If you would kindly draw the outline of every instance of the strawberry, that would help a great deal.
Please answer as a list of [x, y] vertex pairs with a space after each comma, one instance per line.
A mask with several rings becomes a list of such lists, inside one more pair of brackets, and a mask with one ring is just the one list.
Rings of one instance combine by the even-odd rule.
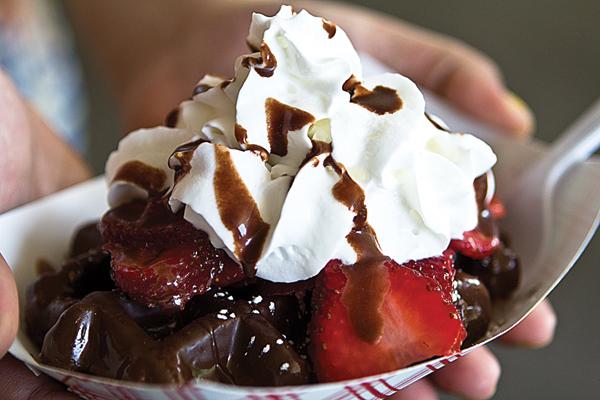
[[120, 289], [136, 301], [149, 307], [158, 306], [165, 308], [183, 308], [192, 297], [204, 293], [213, 285], [222, 287], [244, 279], [244, 273], [241, 266], [236, 263], [222, 250], [214, 248], [205, 233], [196, 229], [193, 225], [183, 219], [182, 213], [173, 213], [168, 207], [165, 198], [150, 198], [147, 202], [135, 201], [116, 208], [108, 212], [102, 219], [100, 226], [102, 235], [105, 242], [104, 249], [111, 253], [111, 265], [113, 279]]
[[205, 233], [198, 232], [198, 236], [193, 240], [189, 240], [176, 245], [171, 245], [159, 250], [143, 248], [130, 248], [109, 244], [105, 245], [105, 249], [111, 253], [112, 258], [111, 263], [113, 279], [120, 289], [137, 302], [149, 307], [158, 306], [165, 308], [183, 308], [192, 297], [204, 293], [213, 285], [223, 287], [243, 279], [244, 275], [243, 268], [229, 258], [223, 250], [218, 250], [213, 247]]
[[172, 242], [176, 243], [186, 238], [193, 237], [197, 231], [191, 224], [184, 220], [181, 213], [174, 214], [170, 209], [164, 198], [152, 198], [147, 201], [136, 200], [110, 210], [102, 218], [99, 225], [102, 237], [105, 242], [123, 244], [130, 246], [153, 248]]
[[454, 250], [469, 258], [480, 260], [485, 258], [493, 254], [500, 244], [500, 240], [497, 234], [493, 234], [489, 236], [485, 234], [478, 228], [474, 229], [475, 230], [468, 231], [463, 234], [463, 239], [455, 239], [450, 242], [450, 247]]
[[[458, 352], [466, 333], [454, 304], [448, 301], [440, 285], [432, 278], [418, 271], [420, 265], [412, 263], [410, 268], [389, 260], [378, 267], [386, 269], [389, 286], [379, 310], [384, 320], [380, 338], [371, 343], [358, 336], [350, 321], [349, 311], [341, 300], [348, 283], [347, 273], [343, 269], [352, 267], [342, 265], [340, 261], [332, 260], [318, 276], [313, 296], [313, 314], [309, 329], [310, 341], [309, 348], [318, 380], [324, 382], [344, 380], [395, 370], [438, 356], [446, 356]], [[431, 263], [437, 269], [438, 261]]]
[[455, 252], [451, 249], [447, 249], [441, 256], [428, 258], [415, 261], [411, 260], [401, 265], [403, 266], [418, 271], [423, 275], [432, 279], [438, 283], [440, 287], [442, 295], [446, 301], [451, 302], [452, 300], [453, 283], [455, 274], [454, 264]]

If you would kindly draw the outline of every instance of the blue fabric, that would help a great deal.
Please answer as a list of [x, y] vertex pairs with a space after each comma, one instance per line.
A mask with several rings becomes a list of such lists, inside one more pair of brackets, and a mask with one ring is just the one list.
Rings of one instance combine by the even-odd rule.
[[86, 113], [81, 72], [65, 20], [52, 7], [51, 2], [41, 1], [31, 1], [31, 7], [27, 7], [28, 15], [18, 16], [8, 21], [0, 21], [0, 67], [4, 69], [13, 80], [18, 89], [38, 110], [50, 125], [72, 145], [81, 152], [85, 151], [87, 142], [85, 133]]

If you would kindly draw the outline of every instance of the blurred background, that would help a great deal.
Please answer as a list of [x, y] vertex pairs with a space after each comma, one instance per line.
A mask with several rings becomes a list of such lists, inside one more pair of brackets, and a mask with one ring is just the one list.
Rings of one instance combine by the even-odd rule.
[[[347, 0], [352, 3], [382, 11], [424, 27], [456, 37], [486, 53], [499, 64], [508, 86], [529, 104], [537, 118], [536, 138], [551, 143], [600, 93], [600, 2], [593, 0], [549, 0], [457, 1], [427, 0], [412, 1], [382, 0]], [[600, 355], [600, 317], [600, 295], [597, 289], [600, 273], [597, 263], [600, 258], [600, 236], [597, 235], [574, 269], [553, 293], [551, 298], [559, 316], [559, 323], [554, 343], [546, 349], [535, 351], [492, 346], [503, 366], [503, 373], [495, 399], [585, 399], [598, 398], [600, 391], [600, 377], [598, 366]], [[83, 81], [89, 102], [87, 128], [91, 134], [88, 140], [86, 156], [96, 172], [101, 173], [107, 156], [123, 131], [117, 111], [112, 106], [113, 102], [101, 79], [90, 62], [83, 57]], [[61, 13], [61, 2], [52, 2], [58, 9], [58, 18], [68, 18]]]

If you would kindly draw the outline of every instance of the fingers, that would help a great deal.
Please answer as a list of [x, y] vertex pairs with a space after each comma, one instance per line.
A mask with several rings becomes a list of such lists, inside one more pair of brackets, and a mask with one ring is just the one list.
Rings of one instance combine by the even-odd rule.
[[396, 394], [390, 397], [390, 400], [411, 400], [415, 399], [424, 400], [439, 400], [435, 388], [426, 379], [422, 379], [403, 389]]
[[368, 53], [409, 78], [439, 95], [446, 98], [460, 109], [480, 119], [518, 136], [524, 136], [533, 132], [534, 120], [531, 112], [527, 106], [505, 87], [495, 63], [478, 51], [452, 38], [405, 23], [395, 18], [357, 7], [346, 7], [336, 4], [306, 1], [298, 4], [306, 6], [338, 23], [346, 30], [358, 49]]
[[447, 99], [456, 106], [476, 117], [509, 132], [519, 136], [525, 136], [532, 132], [534, 123], [532, 113], [523, 101], [506, 89], [502, 82], [495, 64], [474, 50], [461, 43], [446, 39], [438, 39], [437, 43], [433, 42], [424, 50], [430, 53], [421, 59], [420, 65], [412, 65], [413, 70], [407, 74], [418, 83]]
[[0, 388], [2, 388], [2, 399], [9, 400], [19, 400], [23, 399], [34, 400], [76, 400], [78, 397], [66, 391], [64, 386], [44, 375], [37, 377], [21, 362], [9, 355], [0, 360]]
[[16, 286], [10, 269], [0, 254], [0, 358], [3, 356], [12, 343], [16, 335], [18, 327], [18, 298]]
[[2, 151], [2, 157], [0, 157], [0, 202], [0, 212], [4, 211], [24, 202], [31, 197], [33, 191], [29, 182], [32, 168], [32, 138], [30, 134], [26, 108], [12, 83], [5, 73], [0, 68], [0, 148], [5, 149], [10, 149], [10, 151]]
[[441, 389], [452, 394], [472, 399], [486, 399], [491, 397], [495, 392], [501, 370], [497, 358], [485, 347], [481, 347], [473, 351], [464, 357], [457, 360], [451, 364], [434, 373], [430, 379]]
[[[474, 399], [485, 399], [491, 397], [495, 391], [500, 373], [500, 367], [496, 358], [487, 348], [481, 348], [458, 360], [433, 374], [430, 379], [440, 389], [456, 395]], [[557, 321], [556, 315], [548, 300], [544, 300], [527, 318], [500, 338], [503, 343], [533, 348], [539, 348], [547, 345], [552, 341]], [[399, 392], [393, 399], [410, 399], [414, 398], [437, 399], [434, 387], [426, 381], [422, 380]]]
[[506, 344], [516, 345], [525, 347], [536, 348], [540, 348], [546, 346], [552, 341], [554, 334], [557, 321], [556, 315], [548, 300], [544, 300], [540, 305], [535, 308], [529, 316], [511, 330], [501, 337], [501, 341]]
[[27, 102], [23, 100], [8, 77], [0, 69], [0, 148], [11, 151], [3, 151], [0, 163], [0, 212], [56, 191], [88, 178], [90, 173], [79, 155], [60, 139]]

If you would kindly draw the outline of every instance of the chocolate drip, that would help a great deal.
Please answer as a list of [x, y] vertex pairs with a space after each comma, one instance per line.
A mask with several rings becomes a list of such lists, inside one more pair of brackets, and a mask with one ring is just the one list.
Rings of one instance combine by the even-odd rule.
[[260, 56], [248, 56], [243, 59], [242, 65], [247, 68], [253, 68], [260, 76], [265, 77], [271, 77], [273, 74], [277, 66], [277, 61], [267, 44], [263, 42], [260, 47]]
[[349, 317], [354, 330], [360, 338], [370, 343], [376, 343], [383, 334], [384, 319], [380, 311], [385, 296], [389, 288], [388, 272], [384, 263], [390, 259], [381, 253], [375, 232], [367, 221], [367, 211], [364, 192], [356, 182], [354, 182], [342, 165], [335, 162], [332, 157], [328, 156], [323, 163], [327, 166], [331, 166], [341, 178], [334, 186], [332, 190], [333, 196], [355, 214], [353, 228], [346, 238], [357, 254], [357, 260], [355, 264], [347, 266], [343, 269], [348, 281], [341, 298], [349, 313]]
[[314, 167], [318, 166], [319, 162], [317, 157], [323, 154], [332, 153], [332, 144], [327, 142], [311, 139], [311, 145], [312, 143], [311, 149], [307, 154], [305, 158], [300, 165], [300, 169], [301, 168], [308, 163], [311, 162]]
[[224, 225], [233, 235], [235, 247], [235, 255], [245, 268], [248, 276], [255, 276], [255, 265], [260, 255], [269, 230], [269, 225], [262, 220], [258, 207], [251, 194], [237, 171], [227, 148], [217, 144], [215, 148], [216, 168], [213, 183], [219, 214]]
[[225, 89], [228, 86], [235, 81], [235, 77], [225, 80], [223, 80], [219, 85], [219, 86], [221, 89]]
[[476, 276], [484, 283], [493, 299], [506, 298], [517, 289], [520, 279], [520, 262], [515, 252], [511, 249], [501, 244], [495, 252], [489, 257], [479, 260], [472, 259], [459, 255], [457, 261], [459, 268], [468, 273]]
[[323, 29], [327, 32], [329, 40], [335, 36], [337, 27], [336, 28], [336, 24], [332, 22], [325, 19], [322, 19], [323, 23]]
[[383, 115], [387, 113], [393, 113], [401, 109], [404, 104], [395, 89], [379, 85], [372, 90], [370, 90], [363, 86], [353, 74], [343, 85], [342, 89], [351, 95], [350, 101], [361, 106], [366, 109], [379, 115]]
[[448, 133], [454, 133], [452, 132], [438, 123], [429, 113], [425, 112], [425, 115], [426, 117], [432, 125], [438, 129]]
[[236, 122], [235, 127], [234, 133], [237, 141], [240, 145], [243, 144], [247, 144], [247, 131], [244, 127], [237, 123]]
[[288, 151], [288, 140], [287, 136], [288, 132], [297, 130], [310, 123], [314, 122], [315, 119], [313, 115], [305, 111], [282, 103], [273, 98], [267, 98], [265, 102], [265, 108], [267, 120], [267, 128], [269, 141], [271, 148], [271, 153], [281, 156], [285, 156]]
[[344, 83], [342, 87], [343, 91], [345, 91], [352, 95], [356, 86], [360, 85], [361, 82], [358, 79], [355, 75], [351, 75]]
[[487, 207], [486, 201], [488, 189], [488, 183], [487, 174], [483, 174], [475, 179], [473, 184], [475, 192], [478, 208], [480, 212], [484, 211]]
[[174, 109], [169, 112], [165, 118], [165, 126], [170, 128], [174, 128], [177, 126], [179, 115], [179, 107], [175, 107]]
[[70, 256], [75, 257], [94, 249], [100, 248], [102, 244], [102, 238], [99, 229], [99, 221], [95, 221], [84, 225], [79, 228], [72, 240], [70, 248]]
[[191, 160], [196, 149], [202, 144], [209, 142], [203, 139], [199, 139], [194, 141], [183, 144], [176, 148], [168, 159], [168, 167], [175, 171], [175, 177], [174, 179], [176, 185], [184, 176], [188, 174], [191, 168]]
[[160, 169], [150, 166], [138, 160], [132, 160], [122, 165], [117, 171], [112, 181], [123, 181], [131, 183], [140, 187], [151, 193], [157, 193], [162, 190], [167, 178], [165, 172]]
[[487, 201], [488, 183], [487, 178], [487, 174], [483, 174], [474, 180], [474, 187], [478, 209], [478, 223], [476, 230], [480, 232], [497, 243], [499, 242], [499, 229], [496, 221], [488, 208], [489, 204]]
[[269, 157], [269, 153], [266, 149], [259, 145], [253, 144], [249, 144], [247, 141], [247, 130], [239, 124], [236, 122], [234, 134], [236, 139], [239, 144], [244, 146], [247, 150], [252, 152], [260, 156], [263, 161], [267, 161]]

